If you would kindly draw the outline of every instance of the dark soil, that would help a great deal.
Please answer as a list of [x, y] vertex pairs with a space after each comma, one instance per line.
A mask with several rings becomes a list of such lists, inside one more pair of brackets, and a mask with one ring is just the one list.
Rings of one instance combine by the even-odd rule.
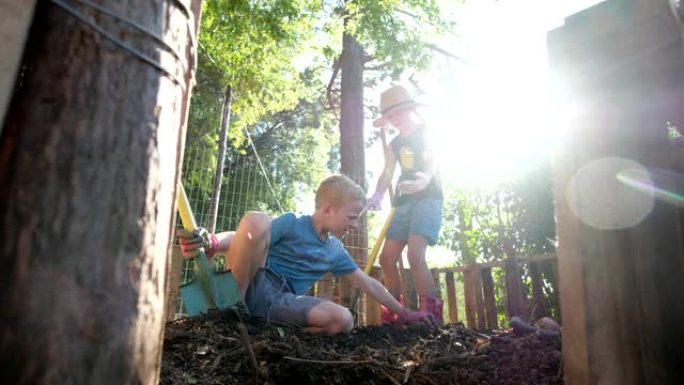
[[251, 322], [241, 323], [236, 314], [228, 310], [198, 317], [170, 322], [166, 328], [162, 360], [161, 385], [214, 384], [292, 384], [296, 385], [317, 384], [499, 384], [562, 384], [560, 341], [558, 337], [546, 337], [536, 334], [518, 337], [504, 331], [487, 338], [471, 331], [460, 324], [445, 325], [438, 329], [427, 326], [408, 327], [404, 329], [392, 326], [372, 326], [355, 328], [351, 333], [333, 336], [304, 334], [295, 329]]

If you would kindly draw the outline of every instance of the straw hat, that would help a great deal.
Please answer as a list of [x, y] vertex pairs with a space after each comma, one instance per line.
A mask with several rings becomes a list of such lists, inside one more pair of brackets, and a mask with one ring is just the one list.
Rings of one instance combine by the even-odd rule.
[[373, 124], [376, 127], [380, 127], [389, 123], [389, 122], [384, 115], [385, 115], [391, 111], [401, 107], [415, 107], [421, 104], [415, 102], [407, 90], [402, 85], [396, 85], [383, 92], [380, 97], [380, 104], [379, 109], [382, 116], [374, 121]]

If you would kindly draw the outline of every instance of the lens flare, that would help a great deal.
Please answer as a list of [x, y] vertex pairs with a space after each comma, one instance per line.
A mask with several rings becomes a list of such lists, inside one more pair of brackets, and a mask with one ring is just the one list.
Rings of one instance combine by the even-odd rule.
[[654, 205], [655, 197], [655, 191], [649, 172], [642, 166], [633, 160], [616, 157], [608, 157], [592, 161], [581, 167], [571, 179], [567, 189], [567, 198], [571, 210], [581, 221], [590, 226], [604, 230], [613, 230], [631, 227], [640, 223], [651, 211]]

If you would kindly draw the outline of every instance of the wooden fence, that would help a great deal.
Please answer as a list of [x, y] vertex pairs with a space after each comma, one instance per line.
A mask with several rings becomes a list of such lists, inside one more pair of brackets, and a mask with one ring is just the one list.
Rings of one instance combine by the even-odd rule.
[[[431, 269], [438, 296], [443, 300], [448, 310], [445, 314], [445, 322], [459, 322], [457, 291], [462, 289], [466, 316], [464, 322], [468, 328], [479, 330], [493, 330], [506, 325], [498, 325], [498, 315], [496, 304], [494, 281], [492, 273], [492, 268], [502, 268], [505, 276], [506, 318], [517, 316], [527, 319], [537, 319], [548, 314], [547, 304], [543, 293], [543, 280], [540, 267], [541, 263], [556, 263], [556, 255], [552, 253], [528, 257], [517, 257], [483, 263], [472, 264], [460, 267]], [[368, 297], [366, 304], [366, 324], [379, 324], [380, 318], [379, 304]], [[410, 272], [407, 268], [406, 273], [409, 297], [407, 302], [410, 307], [417, 307], [417, 296], [410, 276]], [[521, 264], [527, 264], [531, 281], [531, 298], [525, 293], [520, 268]], [[370, 273], [376, 278], [381, 279], [381, 271], [377, 268]], [[557, 282], [551, 282], [552, 287], [557, 288]], [[442, 287], [446, 287], [446, 293], [441, 292]], [[457, 281], [459, 273], [462, 279]]]

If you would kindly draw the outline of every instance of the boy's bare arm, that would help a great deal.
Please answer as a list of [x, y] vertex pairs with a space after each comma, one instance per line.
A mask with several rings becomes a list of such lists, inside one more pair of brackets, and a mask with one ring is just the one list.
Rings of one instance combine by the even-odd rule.
[[357, 269], [356, 271], [345, 276], [352, 282], [352, 283], [360, 288], [364, 292], [389, 309], [393, 312], [398, 313], [402, 311], [403, 307], [387, 290], [380, 282], [364, 273], [361, 269]]
[[227, 255], [228, 250], [235, 234], [235, 231], [225, 231], [227, 232], [216, 233], [219, 242], [218, 247], [216, 254], [221, 255]]

